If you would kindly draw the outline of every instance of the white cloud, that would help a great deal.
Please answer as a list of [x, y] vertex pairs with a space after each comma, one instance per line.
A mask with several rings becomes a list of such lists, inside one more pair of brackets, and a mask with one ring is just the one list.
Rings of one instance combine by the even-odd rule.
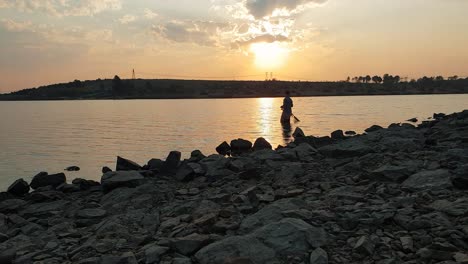
[[245, 6], [250, 14], [257, 19], [278, 15], [279, 16], [290, 15], [291, 13], [300, 12], [308, 6], [325, 3], [328, 0], [245, 0]]
[[148, 19], [152, 19], [158, 16], [159, 15], [155, 12], [147, 8], [144, 11], [144, 17]]
[[0, 20], [2, 27], [11, 32], [19, 32], [32, 31], [32, 23], [29, 21], [19, 22], [9, 19], [4, 19]]
[[0, 8], [12, 8], [22, 12], [27, 12], [31, 13], [36, 12], [43, 12], [53, 16], [91, 16], [109, 10], [119, 10], [122, 6], [121, 0], [50, 0], [0, 0]]
[[135, 16], [131, 15], [124, 15], [123, 17], [119, 19], [119, 22], [122, 24], [128, 24], [135, 21], [137, 18]]

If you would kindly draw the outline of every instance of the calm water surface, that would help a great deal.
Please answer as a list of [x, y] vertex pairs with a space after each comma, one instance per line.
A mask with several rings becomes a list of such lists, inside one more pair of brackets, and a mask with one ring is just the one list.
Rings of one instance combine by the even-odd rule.
[[[143, 164], [152, 158], [165, 158], [170, 150], [180, 150], [186, 159], [192, 150], [199, 149], [206, 154], [214, 154], [216, 145], [235, 138], [243, 138], [253, 141], [259, 137], [264, 137], [275, 147], [288, 141], [279, 122], [282, 98], [263, 98], [258, 99], [157, 100], [83, 101], [0, 102], [0, 191], [4, 190], [16, 179], [22, 177], [29, 181], [37, 172], [44, 171], [51, 173], [62, 172], [65, 167], [73, 165], [81, 167], [81, 172], [66, 172], [69, 181], [76, 177], [100, 180], [102, 166], [114, 167], [117, 154]], [[321, 97], [294, 98], [294, 113], [302, 122], [294, 124], [292, 129], [299, 125], [308, 135], [328, 135], [336, 129], [361, 131], [374, 124], [386, 126], [394, 122], [402, 122], [413, 117], [425, 120], [435, 112], [453, 113], [468, 108], [468, 95], [419, 95], [415, 96]]]

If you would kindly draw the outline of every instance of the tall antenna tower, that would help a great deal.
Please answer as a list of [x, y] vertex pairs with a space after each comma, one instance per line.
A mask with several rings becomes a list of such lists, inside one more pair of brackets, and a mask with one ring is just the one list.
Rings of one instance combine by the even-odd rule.
[[132, 79], [135, 80], [136, 78], [135, 71], [133, 68], [132, 73]]
[[265, 72], [265, 80], [268, 81], [268, 72]]
[[270, 80], [273, 80], [273, 72], [270, 72]]

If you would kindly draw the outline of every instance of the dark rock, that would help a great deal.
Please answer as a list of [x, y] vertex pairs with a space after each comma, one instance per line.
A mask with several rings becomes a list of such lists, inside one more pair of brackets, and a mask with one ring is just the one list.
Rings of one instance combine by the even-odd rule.
[[104, 192], [108, 192], [116, 188], [123, 187], [135, 187], [141, 184], [144, 178], [141, 174], [136, 171], [117, 171], [113, 172], [109, 172], [104, 174], [101, 179], [101, 184]]
[[354, 250], [355, 250], [361, 254], [366, 255], [373, 255], [375, 247], [375, 243], [372, 241], [366, 236], [362, 236], [357, 242], [355, 246], [354, 245]]
[[64, 183], [60, 185], [59, 185], [56, 189], [65, 193], [67, 193], [78, 192], [82, 190], [80, 186], [81, 185], [74, 184], [70, 184]]
[[149, 170], [158, 171], [158, 172], [162, 171], [162, 170], [164, 166], [164, 161], [160, 159], [150, 159], [152, 160], [148, 161], [148, 168]]
[[384, 181], [400, 183], [407, 179], [411, 173], [409, 169], [405, 167], [399, 166], [389, 165], [387, 164], [373, 171], [372, 172], [370, 176], [372, 180], [373, 179], [381, 181]]
[[231, 149], [231, 154], [235, 155], [239, 155], [251, 151], [252, 147], [252, 143], [250, 141], [242, 139], [235, 139], [237, 140], [232, 140], [230, 145]]
[[79, 186], [81, 190], [87, 190], [94, 186], [99, 186], [100, 184], [101, 183], [92, 180], [88, 180], [79, 178], [77, 178], [73, 180], [72, 183]]
[[132, 161], [118, 156], [117, 159], [116, 167], [116, 171], [126, 171], [141, 170], [142, 168], [140, 165], [135, 162]]
[[42, 172], [33, 177], [33, 178], [30, 184], [30, 188], [36, 189], [40, 187], [51, 186], [55, 188], [60, 185], [66, 182], [66, 177], [64, 173], [61, 173], [49, 175], [48, 174], [47, 172]]
[[347, 131], [346, 130], [345, 135], [349, 136], [353, 136], [357, 134], [355, 131]]
[[70, 166], [66, 168], [65, 171], [80, 171], [80, 167], [76, 166]]
[[222, 143], [217, 147], [216, 148], [217, 153], [219, 153], [219, 154], [224, 156], [232, 154], [231, 153], [231, 148], [229, 144], [225, 141]]
[[446, 114], [442, 113], [434, 113], [433, 116], [434, 119], [439, 120], [444, 118], [445, 116], [446, 118]]
[[441, 189], [448, 188], [452, 185], [450, 181], [451, 176], [448, 171], [443, 169], [432, 171], [422, 171], [412, 175], [406, 180], [403, 182], [402, 187], [415, 190], [428, 189]]
[[5, 264], [14, 263], [14, 261], [17, 255], [17, 253], [16, 249], [12, 248], [11, 248], [9, 249], [8, 249], [0, 251], [0, 263]]
[[272, 145], [265, 139], [261, 137], [254, 142], [253, 149], [255, 151], [266, 149], [272, 149]]
[[186, 256], [190, 256], [199, 250], [203, 247], [209, 244], [213, 241], [209, 235], [202, 235], [194, 233], [188, 236], [174, 239], [171, 243], [171, 247], [176, 251]]
[[296, 128], [292, 135], [295, 138], [306, 137], [305, 134], [301, 128], [297, 127]]
[[377, 125], [374, 125], [370, 127], [366, 129], [365, 128], [365, 132], [369, 133], [377, 131], [383, 129], [381, 126]]
[[245, 180], [253, 179], [257, 179], [261, 178], [262, 169], [260, 168], [252, 168], [248, 169], [239, 173], [239, 178]]
[[30, 188], [28, 183], [21, 178], [21, 179], [16, 180], [12, 185], [10, 185], [7, 191], [7, 192], [17, 196], [22, 196], [28, 193], [29, 193]]
[[185, 182], [193, 180], [196, 175], [196, 174], [193, 168], [187, 164], [184, 164], [180, 166], [175, 175], [175, 178], [180, 181], [184, 181]]
[[144, 252], [146, 263], [160, 263], [161, 257], [170, 249], [167, 247], [163, 247], [155, 245], [151, 245], [151, 244], [144, 247]]
[[138, 264], [138, 262], [135, 256], [132, 252], [126, 252], [121, 255], [117, 256], [109, 255], [105, 255], [101, 257], [101, 264]]
[[76, 214], [77, 218], [88, 219], [99, 219], [105, 217], [107, 213], [106, 210], [95, 208], [93, 209], [83, 209], [76, 212]]
[[418, 120], [417, 118], [413, 118], [406, 120], [406, 121], [415, 123], [419, 121]]
[[191, 162], [195, 162], [195, 163], [200, 161], [205, 158], [207, 157], [199, 150], [195, 150], [191, 152], [191, 155], [188, 161]]
[[309, 263], [312, 264], [328, 264], [328, 255], [326, 251], [320, 248], [316, 248], [311, 254]]
[[102, 169], [102, 173], [104, 174], [105, 173], [110, 172], [113, 170], [109, 168], [110, 167], [104, 166]]
[[344, 135], [342, 130], [337, 130], [331, 133], [331, 138], [336, 140], [340, 140], [345, 138], [345, 135]]
[[165, 161], [163, 165], [163, 167], [161, 171], [167, 173], [174, 173], [176, 172], [180, 162], [181, 158], [181, 152], [177, 151], [171, 151]]

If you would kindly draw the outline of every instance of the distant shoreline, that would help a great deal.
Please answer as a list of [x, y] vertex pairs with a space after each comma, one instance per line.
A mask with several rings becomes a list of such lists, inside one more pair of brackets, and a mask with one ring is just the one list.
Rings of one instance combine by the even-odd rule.
[[0, 101], [32, 101], [55, 100], [122, 100], [145, 99], [211, 99], [283, 97], [286, 91], [290, 91], [293, 97], [353, 96], [362, 96], [413, 95], [448, 94], [468, 94], [468, 79], [418, 82], [402, 82], [386, 84], [380, 83], [327, 82], [273, 81], [216, 81], [194, 80], [148, 80], [142, 79], [128, 80], [112, 79], [81, 81], [75, 80], [74, 82], [44, 86], [36, 88], [27, 89], [7, 94], [0, 94]]

